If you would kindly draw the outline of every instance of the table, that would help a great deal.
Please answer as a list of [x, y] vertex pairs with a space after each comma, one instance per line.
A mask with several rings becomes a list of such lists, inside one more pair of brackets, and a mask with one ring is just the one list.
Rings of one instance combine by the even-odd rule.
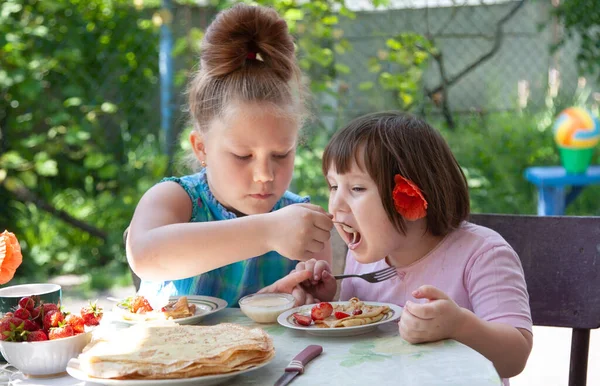
[[[559, 166], [543, 167], [532, 167], [525, 170], [525, 178], [536, 186], [538, 190], [538, 215], [544, 216], [549, 215], [564, 215], [565, 209], [581, 192], [586, 186], [593, 185], [600, 185], [600, 165], [589, 167], [585, 174], [575, 175], [567, 174], [564, 168]], [[567, 194], [565, 188], [572, 187]]]
[[[239, 376], [227, 381], [226, 385], [272, 385], [283, 374], [283, 370], [292, 358], [309, 344], [323, 345], [324, 353], [308, 364], [304, 373], [293, 380], [292, 386], [339, 385], [368, 385], [366, 386], [397, 384], [416, 386], [460, 385], [485, 386], [500, 386], [502, 382], [491, 362], [474, 350], [453, 340], [449, 340], [428, 344], [412, 345], [399, 338], [397, 323], [393, 322], [382, 325], [375, 331], [362, 335], [351, 337], [318, 337], [283, 327], [277, 324], [261, 325], [255, 323], [243, 315], [239, 309], [229, 308], [204, 318], [202, 324], [211, 325], [223, 322], [230, 322], [252, 327], [260, 326], [272, 336], [276, 352], [276, 358], [265, 367]], [[79, 381], [67, 375], [59, 378], [45, 379], [27, 379], [21, 376], [10, 384], [17, 386], [93, 386], [97, 385]]]

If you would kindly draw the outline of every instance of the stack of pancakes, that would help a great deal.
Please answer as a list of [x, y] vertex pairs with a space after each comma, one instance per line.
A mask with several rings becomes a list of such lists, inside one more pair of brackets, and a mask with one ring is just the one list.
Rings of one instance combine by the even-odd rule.
[[228, 373], [247, 369], [269, 361], [275, 355], [272, 340], [262, 329], [256, 328], [251, 329], [228, 323], [224, 323], [214, 326], [191, 326], [187, 325], [151, 326], [138, 325], [117, 331], [113, 334], [90, 343], [78, 358], [80, 370], [92, 377], [108, 379], [164, 379], [185, 378]]

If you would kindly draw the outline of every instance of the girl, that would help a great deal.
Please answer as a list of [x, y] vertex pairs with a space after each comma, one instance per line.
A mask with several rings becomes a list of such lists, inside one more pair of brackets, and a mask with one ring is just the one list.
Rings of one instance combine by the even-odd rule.
[[239, 4], [219, 14], [207, 30], [202, 45], [201, 68], [192, 80], [189, 89], [189, 102], [194, 128], [189, 137], [194, 157], [203, 167], [199, 173], [179, 178], [168, 178], [145, 193], [135, 211], [128, 234], [127, 247], [128, 262], [136, 274], [143, 279], [139, 293], [155, 299], [159, 296], [199, 294], [220, 297], [235, 307], [240, 298], [276, 281], [290, 272], [299, 260], [320, 259], [330, 260], [329, 236], [333, 226], [331, 216], [318, 206], [308, 204], [309, 199], [286, 191], [291, 181], [298, 134], [305, 112], [305, 103], [300, 71], [294, 56], [294, 45], [284, 20], [272, 9]]
[[[396, 267], [398, 276], [383, 282], [371, 284], [359, 278], [344, 279], [341, 284], [341, 301], [356, 297], [362, 300], [394, 303], [404, 307], [399, 326], [400, 335], [410, 343], [430, 342], [451, 338], [471, 347], [491, 360], [502, 378], [513, 377], [523, 370], [532, 346], [532, 323], [524, 275], [518, 256], [500, 235], [489, 229], [467, 222], [469, 203], [467, 183], [459, 165], [445, 141], [437, 131], [418, 118], [391, 112], [369, 115], [356, 119], [334, 136], [326, 148], [323, 157], [323, 170], [330, 188], [329, 210], [334, 215], [337, 230], [348, 245], [345, 274], [361, 274], [376, 271], [391, 266]], [[293, 292], [297, 297], [308, 294], [325, 302], [333, 299], [337, 285], [327, 262], [311, 260], [299, 263], [294, 274], [277, 282], [265, 290]], [[303, 284], [304, 292], [296, 284], [305, 277], [311, 278]], [[303, 270], [311, 273], [299, 275]]]

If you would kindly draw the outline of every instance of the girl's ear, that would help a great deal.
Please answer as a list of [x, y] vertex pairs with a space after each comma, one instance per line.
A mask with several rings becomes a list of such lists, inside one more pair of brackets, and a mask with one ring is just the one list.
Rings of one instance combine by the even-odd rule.
[[196, 157], [200, 162], [204, 164], [206, 156], [204, 139], [202, 134], [196, 130], [192, 130], [189, 136], [190, 144], [191, 142], [192, 149]]

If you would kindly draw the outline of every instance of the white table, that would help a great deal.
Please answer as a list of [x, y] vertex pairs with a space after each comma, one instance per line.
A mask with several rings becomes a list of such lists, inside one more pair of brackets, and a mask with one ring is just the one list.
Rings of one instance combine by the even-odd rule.
[[[351, 337], [317, 337], [306, 333], [285, 328], [277, 324], [261, 325], [255, 323], [243, 315], [240, 310], [231, 308], [206, 317], [202, 323], [209, 325], [225, 322], [230, 322], [253, 327], [259, 326], [272, 336], [276, 352], [276, 358], [264, 367], [229, 380], [224, 384], [231, 385], [272, 385], [283, 374], [283, 370], [292, 358], [309, 344], [317, 344], [323, 346], [323, 353], [308, 365], [304, 374], [298, 376], [292, 381], [294, 386], [337, 385], [359, 385], [372, 386], [396, 384], [406, 386], [436, 386], [441, 385], [500, 386], [502, 382], [490, 361], [472, 349], [455, 341], [448, 340], [429, 344], [412, 345], [399, 338], [397, 323], [393, 322], [382, 325], [375, 331], [362, 335]], [[62, 377], [47, 379], [29, 379], [19, 376], [10, 384], [16, 386], [94, 386], [98, 384], [86, 383], [66, 375]]]

